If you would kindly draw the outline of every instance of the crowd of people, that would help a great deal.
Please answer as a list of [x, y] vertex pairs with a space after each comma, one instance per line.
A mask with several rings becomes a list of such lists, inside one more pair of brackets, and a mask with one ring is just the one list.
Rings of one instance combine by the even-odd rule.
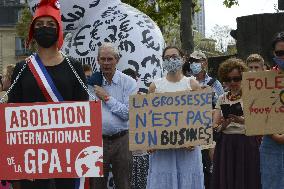
[[[106, 189], [110, 172], [112, 172], [116, 189], [140, 188], [157, 189], [279, 189], [284, 187], [284, 135], [278, 134], [267, 136], [245, 136], [245, 116], [234, 114], [224, 115], [221, 110], [224, 105], [235, 105], [242, 109], [243, 105], [242, 94], [242, 74], [247, 71], [256, 72], [270, 69], [259, 54], [252, 54], [244, 61], [237, 58], [231, 58], [220, 64], [218, 71], [218, 79], [208, 74], [208, 61], [206, 55], [200, 51], [194, 51], [189, 57], [185, 58], [181, 50], [173, 46], [166, 47], [162, 54], [165, 76], [152, 82], [149, 88], [149, 93], [158, 93], [184, 91], [194, 91], [209, 87], [213, 89], [212, 109], [215, 146], [208, 148], [203, 148], [199, 146], [189, 146], [185, 148], [161, 150], [152, 150], [147, 152], [135, 152], [135, 157], [129, 150], [129, 96], [137, 93], [137, 73], [130, 69], [120, 71], [116, 68], [120, 58], [117, 48], [112, 43], [104, 43], [99, 48], [97, 58], [101, 70], [93, 73], [91, 67], [87, 65], [81, 66], [80, 62], [70, 57], [63, 55], [60, 51], [63, 41], [62, 25], [60, 12], [54, 7], [40, 4], [35, 13], [29, 32], [29, 41], [35, 40], [39, 50], [30, 58], [15, 65], [9, 65], [4, 69], [0, 84], [1, 97], [9, 90], [8, 98], [2, 102], [13, 103], [53, 102], [66, 101], [85, 101], [97, 99], [102, 100], [102, 125], [104, 178], [90, 178], [90, 189]], [[9, 187], [11, 182], [14, 189], [73, 189], [76, 184], [76, 179], [68, 178], [58, 178], [56, 179], [42, 179], [2, 181], [0, 188]], [[276, 66], [271, 69], [280, 72], [284, 70], [284, 32], [277, 34], [272, 44], [274, 59]], [[51, 79], [56, 94], [54, 98], [35, 77], [31, 59], [43, 65], [45, 71]], [[137, 178], [137, 175], [132, 174], [134, 158], [143, 157], [139, 164], [146, 167], [147, 174], [141, 174], [142, 178]], [[136, 179], [140, 179], [139, 186], [134, 185]]]

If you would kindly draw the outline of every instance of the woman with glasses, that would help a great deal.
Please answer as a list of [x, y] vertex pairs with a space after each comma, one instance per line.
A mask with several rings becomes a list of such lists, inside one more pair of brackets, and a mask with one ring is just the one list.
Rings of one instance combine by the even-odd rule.
[[[147, 189], [204, 189], [204, 182], [202, 166], [202, 160], [200, 147], [189, 147], [187, 148], [176, 149], [158, 150], [152, 151], [149, 160], [149, 168], [147, 184]], [[163, 53], [163, 60], [164, 58], [163, 66], [167, 73], [166, 77], [156, 80], [150, 85], [149, 92], [154, 93], [174, 92], [188, 90], [197, 90], [201, 88], [195, 79], [186, 77], [182, 74], [182, 69], [183, 61], [181, 57], [181, 51], [175, 47], [166, 47]]]
[[[278, 189], [284, 187], [284, 134], [275, 134], [268, 136], [264, 136], [260, 149], [260, 157], [261, 175], [262, 189]], [[284, 32], [282, 32], [277, 34], [273, 41], [272, 45], [274, 56], [274, 60], [276, 64], [275, 70], [282, 72], [284, 71]]]
[[213, 121], [214, 128], [219, 132], [221, 132], [221, 135], [216, 145], [214, 155], [212, 185], [211, 189], [261, 189], [260, 181], [259, 160], [259, 155], [258, 144], [255, 136], [246, 136], [245, 133], [244, 119], [242, 109], [243, 104], [242, 99], [241, 80], [242, 82], [242, 73], [249, 70], [248, 69], [242, 60], [234, 58], [227, 60], [220, 65], [218, 72], [219, 78], [225, 83], [229, 90], [219, 97], [216, 106], [216, 110], [214, 114]]

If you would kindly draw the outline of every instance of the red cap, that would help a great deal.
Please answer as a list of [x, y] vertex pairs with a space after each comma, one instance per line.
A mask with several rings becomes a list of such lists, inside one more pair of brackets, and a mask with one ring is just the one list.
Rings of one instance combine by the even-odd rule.
[[56, 21], [58, 25], [58, 39], [57, 43], [59, 50], [62, 46], [63, 42], [63, 30], [61, 18], [60, 5], [58, 0], [41, 0], [41, 1], [38, 6], [33, 17], [33, 19], [29, 29], [29, 37], [27, 43], [27, 45], [28, 47], [33, 37], [33, 30], [34, 22], [37, 18], [45, 16], [49, 16], [53, 17]]

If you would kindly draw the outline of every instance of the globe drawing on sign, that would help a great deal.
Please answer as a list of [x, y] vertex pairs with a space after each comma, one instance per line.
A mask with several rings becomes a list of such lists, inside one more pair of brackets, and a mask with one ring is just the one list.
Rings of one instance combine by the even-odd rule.
[[103, 177], [103, 148], [101, 147], [95, 146], [91, 146], [82, 150], [78, 155], [75, 162], [75, 169], [78, 176], [79, 177]]

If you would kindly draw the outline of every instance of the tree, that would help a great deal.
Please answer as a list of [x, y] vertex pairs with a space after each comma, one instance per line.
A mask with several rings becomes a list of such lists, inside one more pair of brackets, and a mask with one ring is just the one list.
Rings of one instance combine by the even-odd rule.
[[[17, 35], [23, 39], [25, 43], [26, 44], [28, 37], [28, 33], [30, 24], [32, 20], [32, 15], [27, 5], [25, 8], [21, 10], [21, 15], [19, 21], [16, 26]], [[35, 49], [35, 45], [33, 42], [31, 45], [31, 49], [33, 50]]]
[[227, 47], [230, 41], [231, 44], [234, 43], [234, 39], [230, 36], [230, 33], [232, 29], [228, 26], [227, 25], [223, 26], [216, 24], [213, 28], [211, 38], [216, 40], [217, 44], [217, 50], [223, 53], [225, 53], [227, 51]]
[[180, 34], [179, 17], [177, 18], [175, 18], [171, 16], [171, 17], [168, 18], [168, 22], [163, 28], [163, 34], [165, 41], [166, 44], [170, 46], [176, 46], [180, 48], [181, 48]]
[[181, 12], [180, 31], [180, 36], [182, 46], [182, 50], [183, 50], [186, 56], [188, 56], [193, 52], [194, 48], [193, 34], [192, 25], [192, 18], [194, 5], [192, 0], [181, 0]]
[[195, 44], [194, 50], [200, 50], [205, 53], [207, 57], [217, 56], [222, 55], [222, 53], [216, 50], [215, 45], [216, 47], [216, 40], [209, 38], [204, 38], [200, 32], [194, 31], [194, 46]]
[[238, 0], [224, 0], [223, 4], [228, 8], [230, 8], [234, 5], [239, 5], [238, 2]]
[[[153, 19], [160, 27], [164, 33], [166, 27], [169, 23], [169, 18], [172, 20], [177, 20], [180, 25], [180, 37], [182, 50], [188, 55], [193, 51], [194, 47], [193, 35], [192, 26], [192, 17], [194, 12], [198, 11], [200, 7], [198, 5], [198, 0], [170, 0], [172, 1], [164, 0], [151, 0], [149, 4], [149, 0], [121, 0], [125, 3], [129, 4], [145, 13]], [[234, 5], [238, 5], [238, 0], [224, 0], [223, 4], [229, 8]], [[158, 6], [159, 7], [159, 11], [155, 8]], [[180, 14], [180, 19], [179, 17]]]

